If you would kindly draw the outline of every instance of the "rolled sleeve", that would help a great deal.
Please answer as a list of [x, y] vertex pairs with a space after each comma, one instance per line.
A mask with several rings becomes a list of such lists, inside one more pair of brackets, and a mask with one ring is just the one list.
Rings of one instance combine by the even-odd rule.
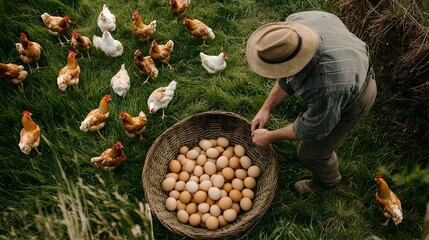
[[280, 87], [289, 95], [293, 95], [295, 92], [292, 87], [288, 82], [287, 79], [289, 78], [281, 78], [277, 80]]

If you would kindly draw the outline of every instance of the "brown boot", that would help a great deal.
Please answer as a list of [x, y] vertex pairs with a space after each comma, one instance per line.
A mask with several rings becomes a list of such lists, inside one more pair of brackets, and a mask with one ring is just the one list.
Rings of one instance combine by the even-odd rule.
[[327, 189], [326, 187], [319, 183], [311, 179], [305, 179], [307, 180], [302, 180], [295, 182], [294, 186], [293, 184], [294, 189], [298, 194], [303, 195], [315, 194], [323, 191]]

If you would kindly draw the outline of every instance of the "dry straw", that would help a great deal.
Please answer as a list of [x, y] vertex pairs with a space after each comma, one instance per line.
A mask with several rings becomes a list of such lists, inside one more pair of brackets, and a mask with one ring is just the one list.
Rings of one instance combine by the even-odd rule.
[[[191, 116], [177, 123], [168, 129], [156, 139], [147, 153], [142, 174], [143, 187], [146, 199], [153, 213], [166, 228], [175, 233], [185, 236], [197, 239], [224, 239], [249, 229], [257, 223], [268, 209], [274, 196], [277, 186], [277, 180], [278, 168], [275, 153], [271, 146], [265, 147], [258, 147], [253, 144], [251, 138], [251, 125], [246, 119], [234, 113], [217, 111], [210, 111]], [[261, 175], [258, 177], [252, 211], [240, 213], [236, 222], [231, 223], [214, 231], [181, 223], [177, 220], [175, 212], [169, 212], [165, 207], [165, 201], [167, 197], [167, 193], [162, 190], [161, 184], [165, 177], [168, 171], [168, 162], [176, 158], [179, 153], [179, 148], [185, 145], [189, 147], [198, 145], [199, 140], [217, 138], [223, 136], [229, 140], [231, 145], [241, 144], [245, 147], [246, 153], [252, 160], [252, 164], [258, 165], [261, 169]]]

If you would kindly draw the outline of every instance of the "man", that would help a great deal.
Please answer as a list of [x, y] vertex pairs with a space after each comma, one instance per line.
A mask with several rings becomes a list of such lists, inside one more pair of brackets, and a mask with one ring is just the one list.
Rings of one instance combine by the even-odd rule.
[[[309, 11], [296, 13], [289, 16], [286, 21], [267, 24], [259, 28], [249, 37], [246, 48], [246, 58], [251, 69], [261, 76], [277, 80], [261, 108], [252, 121], [251, 129], [253, 142], [259, 146], [265, 146], [275, 141], [282, 140], [301, 140], [297, 152], [298, 157], [312, 173], [312, 178], [296, 182], [293, 187], [296, 192], [303, 195], [320, 192], [334, 186], [342, 179], [338, 169], [338, 160], [335, 151], [347, 133], [353, 129], [372, 106], [376, 96], [376, 85], [370, 64], [368, 48], [366, 44], [349, 31], [338, 17], [330, 13], [318, 11]], [[269, 131], [265, 127], [269, 121], [271, 110], [287, 97], [293, 93], [307, 104], [307, 110], [298, 116], [295, 121], [280, 129]]]

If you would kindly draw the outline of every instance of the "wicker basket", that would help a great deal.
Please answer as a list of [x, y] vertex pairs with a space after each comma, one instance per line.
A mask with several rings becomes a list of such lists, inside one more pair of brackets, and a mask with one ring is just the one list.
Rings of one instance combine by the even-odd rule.
[[[148, 152], [145, 160], [142, 175], [143, 186], [146, 198], [153, 213], [166, 228], [175, 233], [196, 239], [223, 239], [235, 235], [248, 229], [257, 223], [269, 207], [274, 196], [277, 186], [277, 178], [278, 168], [275, 153], [271, 147], [258, 147], [253, 144], [251, 140], [251, 125], [246, 119], [234, 113], [218, 111], [210, 111], [191, 116], [177, 123], [168, 129], [155, 140]], [[207, 139], [220, 137], [221, 136], [226, 137], [232, 145], [240, 144], [244, 146], [246, 150], [246, 154], [252, 159], [252, 164], [258, 165], [261, 170], [261, 174], [258, 178], [253, 201], [253, 208], [248, 212], [240, 212], [236, 221], [214, 231], [181, 223], [176, 219], [176, 212], [169, 212], [165, 207], [165, 201], [167, 197], [167, 193], [162, 190], [162, 182], [168, 172], [168, 162], [178, 156], [180, 146], [197, 146], [200, 139]]]

